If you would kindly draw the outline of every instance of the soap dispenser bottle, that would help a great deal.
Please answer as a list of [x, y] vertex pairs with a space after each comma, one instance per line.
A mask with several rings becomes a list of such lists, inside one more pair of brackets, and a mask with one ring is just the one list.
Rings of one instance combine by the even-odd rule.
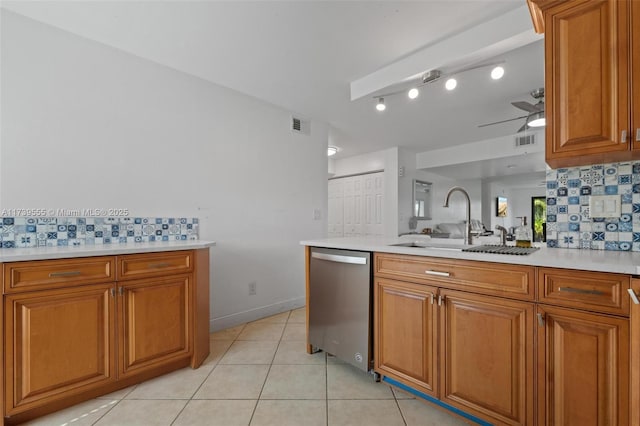
[[527, 226], [527, 222], [526, 217], [517, 217], [521, 219], [521, 224], [516, 228], [515, 232], [516, 246], [519, 247], [531, 247], [532, 236], [532, 232]]

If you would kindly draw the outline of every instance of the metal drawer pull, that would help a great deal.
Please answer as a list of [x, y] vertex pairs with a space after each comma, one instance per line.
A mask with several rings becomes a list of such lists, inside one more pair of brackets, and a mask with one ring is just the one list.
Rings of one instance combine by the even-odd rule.
[[446, 277], [449, 277], [451, 273], [447, 272], [443, 272], [430, 270], [426, 270], [425, 273], [425, 274], [430, 275]]
[[537, 315], [539, 326], [544, 326], [545, 324], [545, 322], [544, 317], [542, 313], [537, 313]]
[[60, 277], [68, 277], [81, 275], [81, 271], [64, 271], [62, 272], [55, 272], [49, 273], [49, 277], [51, 278]]
[[583, 294], [596, 295], [600, 296], [605, 294], [604, 292], [596, 290], [590, 290], [580, 289], [569, 287], [559, 287], [558, 291], [562, 292], [566, 292]]
[[640, 127], [636, 129], [636, 139], [634, 139], [638, 142], [640, 142]]
[[635, 293], [633, 289], [628, 289], [628, 292], [634, 304], [638, 305], [639, 303], [640, 305], [640, 300], [639, 300], [637, 295]]
[[171, 266], [171, 264], [167, 262], [163, 262], [161, 263], [157, 263], [149, 264], [148, 267], [151, 268], [162, 268]]
[[627, 143], [627, 130], [623, 130], [621, 136], [621, 143]]

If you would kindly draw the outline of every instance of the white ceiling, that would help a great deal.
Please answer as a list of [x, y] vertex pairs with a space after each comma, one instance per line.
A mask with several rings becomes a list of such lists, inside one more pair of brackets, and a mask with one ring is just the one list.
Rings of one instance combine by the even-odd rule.
[[349, 86], [351, 82], [503, 13], [522, 7], [524, 0], [362, 1], [181, 1], [4, 1], [1, 7], [266, 101], [306, 118], [327, 121], [332, 127], [330, 142], [341, 148], [337, 158], [398, 146], [411, 148], [417, 152], [511, 134], [523, 123], [516, 122], [479, 129], [476, 125], [523, 115], [509, 103], [516, 100], [533, 101], [527, 93], [543, 85], [543, 45], [537, 42], [485, 61], [505, 61], [506, 76], [498, 82], [488, 78], [488, 69], [469, 71], [459, 76], [458, 89], [447, 93], [439, 82], [425, 86], [419, 98], [410, 102], [402, 93], [386, 98], [388, 110], [381, 114], [374, 110], [374, 99], [368, 96], [350, 102]]

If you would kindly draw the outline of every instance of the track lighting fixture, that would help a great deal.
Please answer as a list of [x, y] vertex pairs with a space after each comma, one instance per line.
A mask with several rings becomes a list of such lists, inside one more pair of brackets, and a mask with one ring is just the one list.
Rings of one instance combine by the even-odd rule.
[[384, 98], [390, 96], [405, 92], [410, 100], [416, 99], [420, 93], [419, 88], [424, 85], [431, 84], [439, 80], [443, 77], [449, 77], [445, 82], [444, 87], [449, 91], [454, 90], [457, 86], [457, 79], [452, 76], [454, 75], [457, 77], [462, 73], [480, 68], [493, 67], [490, 74], [492, 79], [497, 80], [501, 79], [505, 73], [505, 69], [502, 65], [504, 61], [488, 63], [467, 67], [462, 69], [454, 70], [444, 75], [440, 70], [434, 69], [423, 74], [419, 83], [414, 82], [412, 87], [407, 92], [407, 89], [400, 90], [383, 94], [378, 94], [373, 98], [377, 99], [376, 110], [381, 112], [386, 110]]
[[445, 84], [445, 88], [450, 91], [455, 89], [457, 86], [457, 80], [454, 78], [449, 78], [446, 82]]
[[497, 66], [493, 68], [491, 72], [491, 77], [493, 80], [497, 80], [501, 79], [504, 75], [505, 71], [503, 67], [501, 66]]

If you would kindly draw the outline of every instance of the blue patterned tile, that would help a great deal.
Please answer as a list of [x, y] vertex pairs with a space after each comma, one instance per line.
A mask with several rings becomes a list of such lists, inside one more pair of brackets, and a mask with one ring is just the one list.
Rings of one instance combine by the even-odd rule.
[[568, 189], [565, 187], [559, 187], [557, 190], [557, 195], [560, 197], [566, 197], [568, 194]]
[[605, 188], [605, 194], [608, 195], [617, 195], [618, 193], [618, 186], [616, 185], [606, 185]]
[[605, 241], [604, 249], [607, 250], [615, 251], [619, 250], [618, 242], [616, 241]]

